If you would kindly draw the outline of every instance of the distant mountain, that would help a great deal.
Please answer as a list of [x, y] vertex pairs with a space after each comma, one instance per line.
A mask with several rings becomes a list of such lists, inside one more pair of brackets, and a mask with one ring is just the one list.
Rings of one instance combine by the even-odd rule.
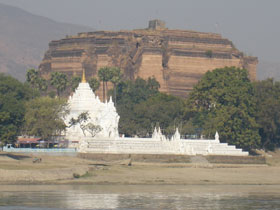
[[14, 7], [0, 4], [0, 72], [5, 72], [23, 81], [25, 80], [25, 76], [27, 68], [37, 68], [43, 57], [44, 53], [47, 50], [49, 41], [63, 38], [67, 35], [77, 34], [79, 32], [91, 31], [94, 29], [84, 26], [76, 25], [64, 23], [60, 23], [47, 18], [31, 14], [21, 9]]

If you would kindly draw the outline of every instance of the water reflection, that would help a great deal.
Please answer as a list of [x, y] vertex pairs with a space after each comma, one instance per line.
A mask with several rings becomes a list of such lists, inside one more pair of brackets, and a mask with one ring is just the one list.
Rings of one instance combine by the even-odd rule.
[[280, 186], [188, 186], [97, 186], [18, 186], [0, 186], [0, 210], [6, 209], [11, 210], [15, 209], [20, 210], [32, 209], [36, 210], [57, 209], [61, 208], [72, 209], [179, 209], [177, 210], [186, 209], [280, 209]]
[[117, 194], [101, 194], [83, 193], [79, 193], [78, 195], [76, 191], [67, 191], [65, 195], [66, 199], [65, 204], [66, 208], [83, 209], [93, 209], [91, 208], [98, 209], [117, 209], [119, 205], [119, 195]]

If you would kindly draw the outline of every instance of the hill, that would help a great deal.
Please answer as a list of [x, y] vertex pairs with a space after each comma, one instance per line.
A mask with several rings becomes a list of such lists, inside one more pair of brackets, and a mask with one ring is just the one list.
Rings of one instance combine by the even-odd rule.
[[50, 41], [55, 39], [59, 39], [65, 37], [65, 35], [70, 35], [85, 31], [89, 31], [94, 30], [88, 27], [64, 23], [60, 23], [47, 18], [31, 14], [21, 9], [14, 7], [0, 4], [0, 29], [1, 27], [0, 36], [0, 72], [7, 73], [24, 82], [26, 70], [29, 68], [37, 68], [41, 61]]

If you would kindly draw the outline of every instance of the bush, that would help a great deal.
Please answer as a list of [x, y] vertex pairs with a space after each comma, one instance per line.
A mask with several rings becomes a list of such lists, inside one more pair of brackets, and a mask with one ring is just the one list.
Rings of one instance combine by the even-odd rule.
[[212, 50], [209, 50], [205, 52], [205, 53], [208, 58], [212, 58], [213, 57], [213, 53]]
[[75, 179], [80, 178], [80, 174], [76, 173], [73, 173], [73, 178], [77, 178]]

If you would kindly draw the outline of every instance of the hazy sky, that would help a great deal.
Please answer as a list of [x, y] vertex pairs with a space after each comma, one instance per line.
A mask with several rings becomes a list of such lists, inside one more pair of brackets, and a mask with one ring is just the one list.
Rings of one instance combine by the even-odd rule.
[[10, 5], [14, 5], [32, 13], [47, 17], [57, 21], [86, 25], [94, 28], [98, 30], [113, 30], [143, 28], [147, 27], [148, 20], [157, 18], [164, 20], [169, 28], [182, 29], [221, 33], [223, 37], [231, 39], [236, 47], [249, 55], [258, 56], [260, 60], [272, 61], [276, 62], [280, 61], [280, 29], [279, 25], [280, 19], [280, 0], [181, 0], [98, 0], [0, 0], [0, 2]]

